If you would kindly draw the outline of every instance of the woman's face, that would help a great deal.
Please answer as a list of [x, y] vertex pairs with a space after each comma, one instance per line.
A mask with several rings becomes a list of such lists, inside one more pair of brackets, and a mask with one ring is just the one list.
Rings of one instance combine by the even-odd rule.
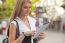
[[29, 15], [29, 14], [31, 10], [31, 3], [25, 2], [22, 6], [22, 11], [21, 12], [23, 16], [25, 16]]

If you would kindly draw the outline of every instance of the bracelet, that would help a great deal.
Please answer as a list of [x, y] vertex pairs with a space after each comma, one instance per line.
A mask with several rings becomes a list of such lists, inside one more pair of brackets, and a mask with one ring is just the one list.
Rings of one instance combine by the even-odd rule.
[[27, 36], [23, 33], [25, 32], [22, 32], [24, 36]]

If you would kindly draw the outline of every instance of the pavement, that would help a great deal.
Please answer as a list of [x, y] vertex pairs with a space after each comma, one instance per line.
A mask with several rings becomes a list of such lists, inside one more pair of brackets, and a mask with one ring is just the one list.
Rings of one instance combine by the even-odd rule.
[[[54, 31], [46, 31], [47, 34], [45, 39], [40, 40], [39, 43], [65, 43], [65, 33]], [[0, 35], [0, 43], [2, 43], [2, 40], [7, 37], [4, 35]]]
[[40, 43], [65, 43], [65, 33], [61, 32], [53, 31], [47, 31], [47, 33], [46, 38], [41, 40], [41, 41], [38, 42]]

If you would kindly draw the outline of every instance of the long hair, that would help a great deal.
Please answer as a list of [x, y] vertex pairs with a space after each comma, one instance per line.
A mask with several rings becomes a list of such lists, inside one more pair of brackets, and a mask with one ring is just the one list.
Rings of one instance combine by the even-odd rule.
[[23, 4], [26, 2], [31, 3], [31, 1], [29, 0], [16, 0], [16, 3], [13, 14], [11, 15], [10, 22], [16, 18], [21, 12]]

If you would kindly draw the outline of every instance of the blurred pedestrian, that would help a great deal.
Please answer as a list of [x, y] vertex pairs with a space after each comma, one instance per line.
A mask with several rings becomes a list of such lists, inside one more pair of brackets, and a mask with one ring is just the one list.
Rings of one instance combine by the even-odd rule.
[[[44, 38], [46, 33], [45, 32], [46, 27], [47, 29], [48, 23], [47, 19], [43, 16], [45, 14], [45, 10], [44, 12], [42, 7], [37, 7], [35, 12], [36, 14], [36, 19], [35, 17], [36, 21], [36, 29], [39, 30], [37, 29], [42, 29], [44, 31], [41, 33], [44, 33], [44, 36], [43, 37], [39, 37], [39, 39], [43, 39]], [[46, 24], [47, 24], [47, 25], [46, 26]]]

